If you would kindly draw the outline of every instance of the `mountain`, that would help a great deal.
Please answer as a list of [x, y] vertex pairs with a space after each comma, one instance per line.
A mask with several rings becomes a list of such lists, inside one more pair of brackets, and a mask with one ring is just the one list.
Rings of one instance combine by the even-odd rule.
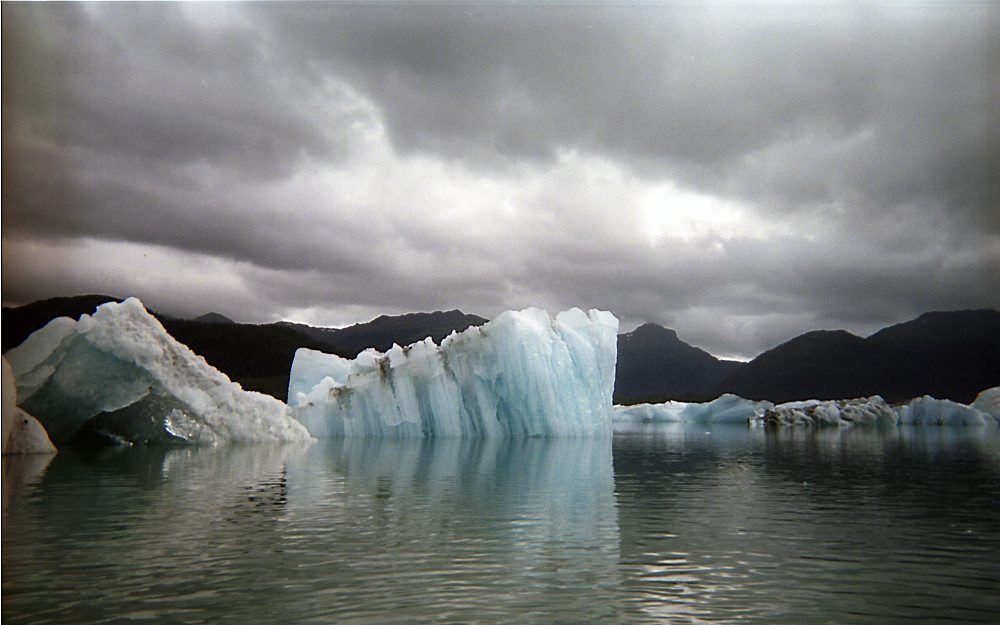
[[207, 323], [235, 323], [234, 321], [219, 313], [215, 312], [209, 312], [194, 318], [193, 321]]
[[862, 338], [842, 330], [832, 331], [821, 330], [806, 333], [761, 354], [725, 379], [722, 384], [725, 390], [750, 399], [765, 399], [776, 402], [813, 398], [826, 399], [869, 396], [878, 392], [878, 371], [882, 364], [878, 351]]
[[1000, 384], [1000, 311], [986, 309], [946, 312], [928, 312], [911, 321], [894, 325], [878, 331], [865, 340], [892, 360], [884, 373], [884, 390], [887, 398], [904, 399], [925, 394], [967, 403], [981, 390]]
[[[801, 399], [847, 398], [879, 394], [892, 403], [924, 394], [969, 403], [980, 390], [1000, 384], [1000, 312], [992, 309], [926, 313], [913, 320], [887, 327], [864, 339], [842, 330], [808, 332], [765, 352], [748, 363], [721, 360], [680, 340], [674, 331], [649, 323], [618, 337], [618, 364], [614, 397], [619, 404], [672, 399], [707, 400], [727, 391], [749, 398], [780, 402]], [[368, 346], [384, 351], [394, 343], [406, 345], [430, 336], [437, 342], [454, 331], [485, 323], [487, 319], [455, 310], [382, 317], [342, 329], [320, 328], [285, 322], [266, 324], [240, 324], [214, 312], [188, 321], [153, 312], [169, 333], [247, 389], [260, 391], [284, 400], [292, 358], [297, 348], [306, 347], [351, 358]], [[17, 346], [32, 332], [57, 316], [78, 317], [115, 298], [103, 294], [47, 299], [16, 308], [2, 308], [2, 351]]]
[[414, 313], [395, 316], [381, 316], [371, 321], [336, 330], [324, 329], [326, 339], [332, 345], [352, 357], [369, 347], [373, 347], [383, 352], [391, 348], [394, 343], [404, 346], [430, 337], [437, 343], [454, 331], [461, 332], [471, 326], [479, 326], [487, 323], [488, 319], [456, 310]]
[[968, 403], [983, 389], [1000, 384], [1000, 310], [967, 310], [927, 313], [913, 320], [884, 328], [866, 338], [861, 338], [842, 331], [821, 331], [804, 334], [763, 353], [724, 380], [721, 389], [754, 399], [767, 399], [778, 402], [811, 398], [824, 399], [860, 397], [880, 393], [887, 401], [895, 402], [926, 394], [945, 399]]
[[618, 335], [618, 359], [614, 395], [616, 403], [635, 403], [643, 401], [663, 401], [667, 399], [712, 399], [718, 394], [713, 392], [725, 377], [741, 368], [743, 363], [718, 359], [710, 354], [679, 339], [675, 331], [648, 322], [629, 333]]

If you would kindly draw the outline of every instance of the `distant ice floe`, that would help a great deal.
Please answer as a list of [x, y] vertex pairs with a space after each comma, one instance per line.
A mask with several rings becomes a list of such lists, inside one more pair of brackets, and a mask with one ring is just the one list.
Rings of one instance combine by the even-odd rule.
[[297, 350], [289, 380], [289, 399], [294, 414], [315, 437], [502, 436], [546, 436], [609, 435], [611, 430], [611, 401], [616, 365], [618, 320], [608, 311], [570, 309], [553, 318], [541, 310], [532, 308], [520, 311], [507, 311], [489, 323], [447, 336], [439, 347], [429, 338], [406, 347], [394, 346], [384, 354], [369, 348], [352, 361], [307, 349]]
[[[993, 425], [997, 423], [997, 419], [990, 414], [975, 407], [944, 399], [937, 399], [927, 395], [914, 399], [899, 408], [899, 419], [902, 424], [936, 425]], [[986, 405], [985, 401], [979, 405]]]
[[789, 402], [777, 405], [764, 401], [754, 401], [727, 394], [707, 403], [689, 403], [673, 401], [657, 404], [643, 404], [613, 407], [615, 423], [680, 423], [687, 424], [740, 423], [758, 427], [804, 426], [825, 427], [920, 425], [994, 425], [1000, 422], [1000, 386], [983, 391], [971, 406], [948, 400], [941, 400], [928, 396], [917, 398], [895, 408], [890, 406], [878, 395], [866, 398], [831, 400], [810, 400]]
[[759, 415], [774, 405], [770, 402], [749, 400], [732, 394], [724, 394], [709, 403], [692, 403], [673, 401], [656, 404], [642, 404], [627, 406], [615, 406], [613, 415], [616, 422], [666, 423], [692, 423], [705, 424], [716, 423], [745, 424], [752, 418]]
[[289, 415], [286, 404], [260, 393], [246, 391], [179, 342], [172, 338], [137, 298], [130, 298], [121, 303], [111, 302], [98, 307], [93, 315], [82, 315], [79, 320], [59, 317], [28, 337], [22, 344], [4, 354], [12, 366], [20, 405], [38, 418], [56, 443], [67, 442], [85, 430], [124, 443], [175, 442], [207, 444], [273, 442], [310, 440], [307, 430]]
[[879, 395], [873, 397], [841, 400], [813, 400], [783, 403], [765, 411], [753, 420], [753, 425], [768, 427], [798, 425], [837, 427], [861, 425], [866, 426], [896, 426], [898, 418], [896, 413]]

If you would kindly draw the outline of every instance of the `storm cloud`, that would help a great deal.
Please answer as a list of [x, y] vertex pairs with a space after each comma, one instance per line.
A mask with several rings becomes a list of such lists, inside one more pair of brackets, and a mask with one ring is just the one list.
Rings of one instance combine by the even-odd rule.
[[95, 292], [139, 296], [152, 307], [184, 316], [214, 310], [243, 321], [293, 320], [338, 326], [386, 313], [455, 308], [490, 316], [510, 307], [602, 307], [617, 313], [626, 327], [650, 320], [675, 328], [683, 339], [721, 355], [749, 357], [804, 330], [843, 327], [862, 334], [928, 310], [1000, 306], [1000, 16], [989, 3], [700, 6], [694, 3], [618, 5], [242, 3], [3, 3], [3, 301], [8, 305], [59, 294]]

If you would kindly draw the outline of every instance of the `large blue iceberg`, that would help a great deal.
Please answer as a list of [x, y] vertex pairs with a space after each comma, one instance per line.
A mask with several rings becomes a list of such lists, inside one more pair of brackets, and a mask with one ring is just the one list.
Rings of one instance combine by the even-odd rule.
[[307, 430], [289, 415], [286, 404], [260, 393], [246, 391], [169, 335], [157, 320], [147, 312], [139, 300], [131, 298], [121, 303], [108, 303], [98, 307], [93, 315], [82, 315], [79, 320], [59, 317], [28, 337], [24, 343], [4, 354], [13, 369], [18, 401], [23, 408], [37, 417], [56, 444], [70, 440], [85, 431], [123, 443], [185, 443], [272, 442], [310, 440]]
[[572, 436], [609, 435], [611, 431], [611, 404], [616, 362], [618, 320], [608, 311], [570, 309], [552, 318], [540, 309], [505, 312], [489, 323], [446, 337], [439, 346], [429, 339], [404, 347], [394, 346], [384, 354], [368, 349], [352, 361], [307, 349], [297, 350], [289, 382], [289, 401], [294, 415], [315, 437], [502, 436]]

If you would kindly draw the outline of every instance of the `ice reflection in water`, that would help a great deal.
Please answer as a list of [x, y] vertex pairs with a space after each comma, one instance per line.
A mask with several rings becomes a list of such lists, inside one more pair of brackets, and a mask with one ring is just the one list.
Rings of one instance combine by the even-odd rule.
[[156, 619], [200, 623], [215, 622], [455, 622], [534, 623], [618, 621], [618, 540], [609, 439], [452, 441], [331, 441], [300, 447], [112, 451], [101, 455], [60, 454], [34, 489], [22, 491], [4, 518], [4, 623], [102, 622], [117, 619]]
[[885, 430], [753, 430], [715, 425], [708, 428], [633, 424], [609, 440], [438, 441], [327, 441], [305, 446], [161, 450], [112, 450], [100, 454], [64, 453], [39, 466], [5, 471], [3, 525], [3, 614], [5, 623], [109, 623], [139, 620], [193, 623], [736, 623], [821, 623], [1000, 622], [1000, 506], [1000, 429], [916, 427]]

